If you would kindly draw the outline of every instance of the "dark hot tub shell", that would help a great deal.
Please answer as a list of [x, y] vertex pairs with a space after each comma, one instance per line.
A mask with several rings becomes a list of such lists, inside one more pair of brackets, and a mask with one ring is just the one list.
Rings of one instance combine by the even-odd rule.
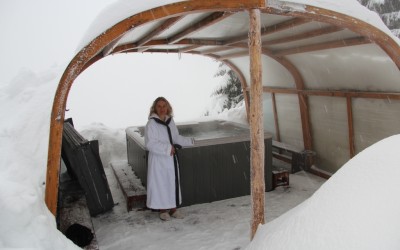
[[[196, 141], [194, 147], [185, 147], [179, 151], [181, 184], [182, 199], [183, 201], [182, 206], [204, 203], [232, 198], [250, 194], [250, 131], [246, 126], [228, 121], [215, 120], [211, 121], [177, 125], [179, 131], [181, 135], [189, 137], [194, 137]], [[147, 180], [147, 158], [148, 152], [145, 148], [144, 143], [144, 126], [140, 127], [130, 127], [126, 129], [128, 163], [132, 168], [145, 187]], [[265, 147], [265, 179], [266, 191], [272, 190], [272, 142], [270, 134], [265, 133], [264, 137]]]

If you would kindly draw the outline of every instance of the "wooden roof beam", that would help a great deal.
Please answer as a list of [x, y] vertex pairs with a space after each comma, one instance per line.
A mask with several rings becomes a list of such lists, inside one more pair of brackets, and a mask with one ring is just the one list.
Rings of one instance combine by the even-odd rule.
[[[261, 36], [265, 36], [271, 34], [291, 28], [310, 22], [311, 20], [303, 18], [299, 18], [297, 17], [283, 22], [266, 27], [261, 28]], [[229, 45], [247, 40], [248, 39], [248, 35], [246, 34], [241, 36], [240, 36], [226, 40], [223, 45]]]
[[188, 46], [184, 48], [180, 49], [179, 48], [179, 53], [183, 53], [191, 51], [196, 49], [200, 47], [202, 47], [202, 45], [190, 45], [192, 46]]
[[272, 54], [279, 57], [289, 55], [308, 52], [323, 50], [344, 47], [368, 44], [372, 42], [367, 38], [363, 37], [355, 37], [357, 38], [344, 39], [328, 42], [316, 44], [308, 45], [300, 47], [296, 47], [288, 49], [273, 51]]
[[220, 47], [216, 47], [201, 51], [201, 54], [205, 55], [212, 54], [228, 50], [235, 49], [235, 47], [227, 46], [218, 46]]
[[184, 15], [179, 16], [170, 18], [165, 21], [159, 26], [151, 31], [143, 37], [138, 41], [136, 43], [137, 46], [139, 47], [151, 40], [156, 36], [160, 34], [172, 26], [184, 17]]
[[276, 39], [262, 42], [265, 45], [271, 45], [285, 43], [292, 42], [300, 40], [324, 35], [334, 33], [345, 29], [340, 27], [334, 26], [329, 26], [331, 27], [327, 27], [319, 29], [313, 30], [303, 33], [286, 37]]
[[[146, 35], [136, 42], [137, 46], [139, 47], [151, 40], [155, 37], [163, 32], [172, 26], [184, 17], [184, 15], [179, 16], [170, 18], [165, 21], [159, 26], [151, 31]], [[147, 49], [143, 49], [142, 51], [146, 50]]]
[[[340, 97], [347, 98], [345, 97], [358, 98], [377, 99], [396, 100], [400, 100], [400, 92], [378, 92], [370, 91], [366, 92], [366, 91], [343, 90], [339, 91], [331, 90], [300, 90], [292, 88], [281, 88], [263, 86], [263, 91], [265, 92], [281, 94], [296, 94], [301, 93], [308, 96], [321, 96], [336, 97]], [[247, 86], [247, 92], [249, 89]]]
[[[135, 49], [139, 51], [143, 52], [153, 46], [162, 45], [167, 45], [169, 44], [167, 39], [159, 39], [157, 40], [152, 40], [142, 45], [142, 47], [139, 47], [137, 43], [126, 44], [118, 46], [113, 50], [113, 54], [116, 53], [121, 53], [127, 51], [125, 50], [130, 50]], [[188, 45], [211, 46], [215, 46], [222, 45], [222, 42], [217, 40], [199, 39], [183, 39], [173, 45]]]
[[234, 13], [228, 12], [215, 12], [200, 21], [176, 34], [168, 39], [168, 44], [173, 44], [183, 39], [187, 36], [193, 33], [205, 28], [222, 20], [228, 17]]
[[221, 56], [217, 59], [221, 60], [225, 60], [239, 57], [248, 56], [249, 56], [249, 51], [247, 50], [243, 51], [242, 51], [229, 54], [222, 56]]

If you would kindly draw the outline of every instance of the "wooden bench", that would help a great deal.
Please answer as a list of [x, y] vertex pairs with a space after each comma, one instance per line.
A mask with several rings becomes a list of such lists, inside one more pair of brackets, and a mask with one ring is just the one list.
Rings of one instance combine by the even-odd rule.
[[295, 173], [302, 170], [308, 171], [313, 163], [314, 162], [315, 152], [301, 149], [291, 145], [273, 140], [272, 143], [272, 147], [276, 149], [276, 151], [273, 151], [272, 154], [275, 158], [291, 164], [291, 173]]
[[120, 161], [116, 162], [111, 162], [110, 164], [116, 178], [122, 191], [126, 201], [127, 207], [127, 212], [131, 211], [135, 207], [139, 207], [143, 208], [146, 204], [146, 190], [143, 186], [140, 180], [134, 173], [131, 166], [130, 167], [127, 161]]

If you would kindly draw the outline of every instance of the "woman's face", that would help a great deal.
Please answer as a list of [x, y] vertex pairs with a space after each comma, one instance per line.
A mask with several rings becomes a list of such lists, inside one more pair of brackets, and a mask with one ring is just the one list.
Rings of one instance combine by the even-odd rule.
[[164, 119], [168, 112], [168, 107], [166, 102], [162, 100], [161, 100], [157, 102], [155, 108], [156, 113], [160, 118]]

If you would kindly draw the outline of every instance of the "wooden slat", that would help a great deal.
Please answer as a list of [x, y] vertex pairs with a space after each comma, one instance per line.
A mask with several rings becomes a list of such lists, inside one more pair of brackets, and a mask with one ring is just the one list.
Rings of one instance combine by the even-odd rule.
[[248, 51], [239, 51], [241, 52], [237, 52], [229, 54], [222, 56], [219, 57], [219, 60], [225, 60], [235, 58], [246, 56], [250, 55]]
[[[261, 36], [265, 36], [268, 35], [291, 28], [310, 22], [310, 20], [302, 18], [295, 18], [276, 24], [262, 28], [261, 32]], [[229, 45], [247, 40], [248, 39], [248, 35], [242, 35], [236, 37], [225, 40], [224, 45]]]
[[352, 46], [367, 44], [371, 43], [371, 42], [368, 38], [362, 37], [355, 37], [357, 38], [344, 39], [328, 42], [304, 46], [281, 50], [273, 51], [273, 55], [280, 57], [283, 56], [301, 53], [323, 50]]
[[222, 20], [228, 17], [234, 13], [222, 12], [215, 12], [200, 21], [181, 31], [168, 39], [169, 44], [173, 44], [191, 34], [195, 32], [205, 28]]
[[136, 46], [141, 46], [151, 40], [156, 36], [160, 34], [172, 26], [184, 17], [183, 15], [181, 16], [173, 17], [168, 19], [165, 21], [159, 26], [151, 31], [139, 40], [136, 42]]
[[218, 47], [212, 48], [205, 50], [201, 51], [201, 54], [205, 55], [210, 54], [212, 54], [228, 50], [236, 49], [235, 48], [234, 46], [220, 46]]
[[192, 46], [188, 46], [184, 48], [180, 49], [179, 50], [180, 53], [188, 52], [196, 49], [200, 47], [202, 47], [202, 45], [190, 45]]
[[329, 26], [331, 27], [327, 27], [310, 31], [299, 34], [281, 38], [265, 41], [262, 43], [265, 45], [271, 45], [285, 43], [292, 42], [304, 39], [308, 39], [310, 38], [324, 35], [329, 34], [343, 30], [343, 28], [335, 26]]
[[348, 126], [348, 134], [349, 146], [349, 150], [350, 158], [354, 157], [355, 153], [354, 134], [353, 119], [352, 104], [352, 100], [350, 96], [346, 97], [347, 107]]
[[276, 138], [277, 141], [280, 141], [280, 132], [279, 127], [278, 116], [276, 102], [275, 93], [271, 93], [272, 100], [272, 104], [274, 119], [275, 128]]
[[343, 90], [339, 91], [319, 90], [299, 90], [291, 88], [273, 88], [264, 86], [262, 91], [266, 92], [284, 94], [296, 94], [301, 93], [308, 96], [322, 96], [341, 97], [362, 98], [377, 99], [400, 100], [400, 93], [396, 92], [389, 93], [387, 92], [375, 92], [349, 91]]

